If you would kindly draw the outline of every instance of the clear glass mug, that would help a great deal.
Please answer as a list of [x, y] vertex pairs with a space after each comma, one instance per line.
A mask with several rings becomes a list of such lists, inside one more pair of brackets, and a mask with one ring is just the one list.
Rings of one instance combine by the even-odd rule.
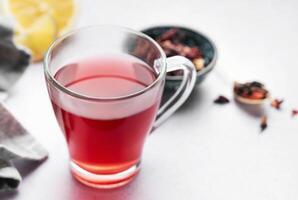
[[[65, 136], [68, 146], [71, 172], [77, 180], [87, 185], [98, 188], [111, 188], [120, 186], [129, 182], [139, 172], [143, 146], [147, 135], [156, 128], [180, 107], [190, 94], [195, 84], [196, 78], [196, 70], [192, 63], [186, 58], [179, 56], [167, 58], [159, 45], [152, 39], [144, 34], [127, 28], [112, 26], [93, 26], [80, 29], [70, 33], [58, 39], [52, 45], [45, 56], [44, 67], [46, 82], [49, 94], [57, 120]], [[122, 82], [115, 81], [108, 85], [94, 83], [87, 86], [92, 88], [87, 94], [79, 90], [75, 90], [73, 84], [79, 80], [88, 80], [100, 74], [116, 73], [117, 76], [124, 76], [120, 66], [105, 66], [96, 71], [93, 64], [82, 64], [81, 59], [88, 62], [88, 58], [103, 57], [115, 58], [124, 56], [133, 57], [138, 64], [133, 64], [134, 69], [125, 70], [126, 76], [132, 76], [140, 81], [148, 79], [144, 74], [146, 70], [153, 74], [153, 80], [139, 90], [124, 95], [106, 96], [106, 92], [119, 88]], [[166, 72], [183, 70], [183, 79], [180, 86], [172, 97], [159, 108], [165, 82]], [[78, 74], [85, 76], [80, 78]], [[125, 77], [129, 79], [133, 77]]]

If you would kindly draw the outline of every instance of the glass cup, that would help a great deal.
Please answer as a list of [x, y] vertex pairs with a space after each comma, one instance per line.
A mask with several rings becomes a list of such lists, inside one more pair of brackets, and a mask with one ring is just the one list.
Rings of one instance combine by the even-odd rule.
[[[49, 95], [52, 103], [55, 115], [66, 140], [70, 156], [70, 168], [73, 175], [77, 180], [87, 185], [98, 188], [111, 188], [120, 186], [129, 182], [139, 172], [143, 146], [147, 135], [156, 128], [180, 107], [190, 94], [195, 84], [196, 78], [196, 70], [192, 63], [186, 58], [179, 56], [167, 58], [159, 45], [152, 39], [144, 34], [127, 28], [112, 26], [91, 26], [74, 31], [56, 40], [49, 49], [45, 57], [44, 64], [45, 77]], [[116, 76], [127, 76], [124, 80], [133, 78], [146, 83], [144, 87], [130, 93], [107, 96], [107, 92], [116, 90], [121, 92], [123, 84], [117, 80], [111, 81], [106, 84], [90, 84], [86, 86], [88, 93], [75, 89], [73, 84], [79, 81], [90, 79], [99, 75], [109, 75], [109, 72]], [[183, 78], [179, 87], [172, 97], [160, 107], [160, 103], [165, 83], [166, 72], [183, 70]], [[95, 60], [89, 62], [88, 58], [108, 58], [113, 59], [120, 58], [126, 63], [130, 64], [134, 67], [128, 70], [123, 67], [107, 65], [95, 70]], [[148, 82], [148, 76], [153, 79]], [[129, 56], [130, 62], [125, 61]]]

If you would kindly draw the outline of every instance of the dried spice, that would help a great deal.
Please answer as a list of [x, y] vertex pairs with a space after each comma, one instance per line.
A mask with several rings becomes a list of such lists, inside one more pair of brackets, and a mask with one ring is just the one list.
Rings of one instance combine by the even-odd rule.
[[219, 104], [226, 104], [230, 102], [229, 99], [224, 96], [221, 95], [217, 97], [214, 101], [214, 103]]
[[237, 100], [242, 103], [253, 104], [258, 104], [263, 102], [263, 100], [267, 99], [269, 95], [269, 93], [268, 91], [262, 83], [255, 81], [251, 81], [253, 82], [241, 83], [236, 82], [235, 81], [233, 91], [234, 89], [234, 94]]
[[267, 122], [267, 118], [268, 117], [265, 116], [261, 117], [261, 123], [260, 124], [261, 132], [265, 130], [268, 126]]
[[205, 60], [202, 58], [196, 58], [191, 62], [193, 62], [195, 66], [197, 71], [199, 71], [203, 69], [204, 67]]
[[202, 52], [196, 47], [190, 47], [181, 43], [174, 43], [174, 42], [170, 40], [167, 40], [159, 42], [160, 45], [163, 49], [168, 57], [171, 56], [179, 55], [184, 56], [191, 60], [197, 58], [202, 58]]
[[281, 104], [285, 101], [282, 99], [274, 99], [273, 101], [272, 99], [271, 105], [272, 107], [278, 110], [280, 110], [281, 106]]
[[[204, 60], [202, 51], [197, 47], [195, 46], [190, 46], [182, 42], [186, 39], [186, 35], [182, 33], [179, 29], [175, 28], [172, 28], [167, 31], [158, 37], [157, 36], [156, 40], [162, 48], [164, 51], [167, 57], [178, 55], [183, 56], [193, 61], [197, 71], [203, 70], [205, 62]], [[168, 74], [171, 75], [182, 75], [178, 72], [172, 72]]]
[[298, 115], [298, 109], [293, 109], [292, 112], [292, 117], [296, 117], [294, 116]]
[[157, 42], [161, 42], [166, 40], [170, 40], [178, 33], [179, 29], [175, 28], [172, 28], [170, 29], [161, 35], [156, 39]]

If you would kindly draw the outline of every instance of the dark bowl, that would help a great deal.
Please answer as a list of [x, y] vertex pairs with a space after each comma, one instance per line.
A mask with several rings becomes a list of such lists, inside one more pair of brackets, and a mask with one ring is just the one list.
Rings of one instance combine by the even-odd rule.
[[[142, 30], [142, 32], [154, 39], [155, 39], [162, 34], [170, 29], [175, 28], [179, 29], [180, 32], [185, 35], [185, 39], [181, 42], [186, 45], [193, 47], [197, 47], [202, 51], [204, 60], [205, 60], [204, 68], [201, 70], [197, 72], [197, 79], [196, 84], [200, 84], [206, 77], [209, 72], [213, 69], [216, 63], [217, 59], [217, 52], [216, 48], [214, 44], [208, 37], [201, 33], [197, 31], [188, 28], [177, 26], [155, 26], [157, 27], [152, 27]], [[168, 75], [166, 78], [166, 86], [171, 87], [175, 87], [179, 85], [183, 77], [179, 76], [173, 76]]]

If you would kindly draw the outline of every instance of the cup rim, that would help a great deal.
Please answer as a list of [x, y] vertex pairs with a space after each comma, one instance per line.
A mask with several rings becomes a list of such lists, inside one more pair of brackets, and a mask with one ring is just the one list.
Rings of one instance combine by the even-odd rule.
[[[152, 88], [160, 81], [165, 78], [166, 70], [166, 56], [164, 52], [157, 42], [147, 35], [141, 32], [133, 30], [133, 29], [122, 26], [110, 25], [92, 25], [76, 29], [58, 38], [51, 44], [46, 53], [43, 62], [43, 66], [45, 75], [48, 80], [57, 88], [71, 96], [87, 100], [98, 101], [107, 101], [122, 100], [134, 97], [142, 94], [146, 92]], [[149, 41], [156, 47], [160, 54], [161, 58], [160, 58], [162, 63], [160, 72], [154, 81], [149, 85], [143, 89], [133, 93], [126, 95], [111, 97], [98, 97], [86, 95], [77, 92], [67, 88], [60, 83], [54, 76], [49, 69], [52, 53], [54, 48], [64, 40], [69, 37], [82, 31], [86, 30], [88, 29], [113, 29], [118, 30], [139, 36]]]

